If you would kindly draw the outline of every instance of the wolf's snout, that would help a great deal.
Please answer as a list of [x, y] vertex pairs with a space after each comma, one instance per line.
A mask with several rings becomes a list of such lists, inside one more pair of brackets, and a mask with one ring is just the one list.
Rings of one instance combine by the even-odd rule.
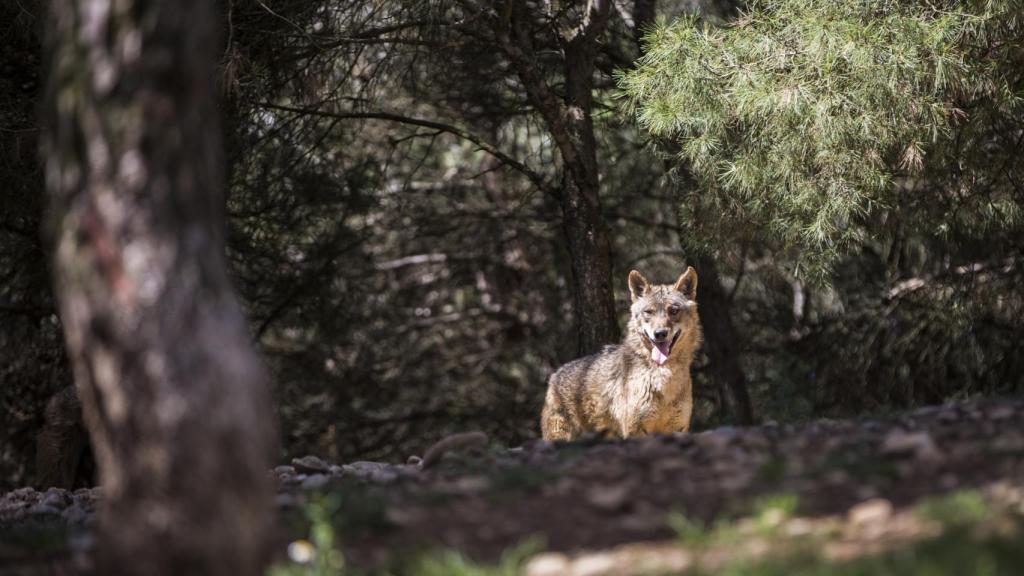
[[653, 331], [653, 335], [656, 340], [663, 340], [667, 338], [669, 334], [669, 331], [666, 327], [661, 329], [657, 329]]

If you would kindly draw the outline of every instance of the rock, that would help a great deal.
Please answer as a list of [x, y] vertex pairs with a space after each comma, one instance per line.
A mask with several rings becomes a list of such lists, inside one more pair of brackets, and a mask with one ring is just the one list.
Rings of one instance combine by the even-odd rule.
[[344, 472], [343, 467], [338, 465], [331, 465], [329, 468], [329, 473], [334, 476], [342, 476]]
[[385, 483], [392, 481], [398, 477], [397, 472], [391, 469], [392, 467], [386, 463], [363, 461], [359, 461], [342, 466], [343, 474], [348, 475], [352, 475], [358, 478], [375, 482]]
[[707, 431], [696, 435], [696, 439], [698, 446], [712, 452], [712, 458], [718, 453], [725, 450], [731, 442], [735, 436], [731, 429], [726, 429], [725, 431], [719, 430]]
[[599, 485], [595, 486], [586, 492], [585, 497], [588, 503], [601, 510], [607, 512], [614, 512], [623, 508], [628, 501], [630, 494], [630, 486], [624, 482], [610, 485]]
[[988, 417], [993, 420], [999, 420], [1011, 418], [1017, 414], [1013, 407], [1005, 405], [998, 405], [991, 409], [988, 414]]
[[32, 505], [27, 511], [30, 516], [61, 516], [61, 510], [52, 506], [41, 504]]
[[315, 456], [310, 455], [299, 458], [293, 459], [292, 464], [297, 472], [302, 473], [324, 473], [329, 472], [329, 465], [321, 459]]
[[478, 475], [472, 475], [470, 476], [464, 476], [457, 479], [452, 483], [453, 490], [458, 493], [463, 494], [467, 494], [482, 493], [491, 487], [491, 482], [487, 477]]
[[526, 564], [524, 570], [524, 576], [561, 576], [567, 573], [569, 565], [569, 559], [565, 554], [556, 552], [548, 552], [535, 555]]
[[850, 520], [854, 525], [861, 526], [872, 524], [878, 524], [884, 522], [890, 518], [893, 512], [893, 506], [888, 500], [880, 498], [874, 498], [855, 505], [849, 510], [848, 515]]
[[80, 525], [85, 523], [91, 516], [81, 505], [75, 504], [70, 506], [63, 511], [61, 515], [66, 522], [73, 525]]
[[49, 488], [41, 500], [41, 504], [51, 506], [58, 509], [63, 509], [70, 503], [71, 499], [66, 491], [58, 488]]
[[909, 454], [920, 460], [932, 461], [941, 459], [941, 454], [931, 436], [926, 432], [909, 432], [897, 429], [889, 433], [883, 441], [880, 449], [882, 453], [890, 455]]
[[34, 488], [30, 487], [23, 487], [15, 490], [10, 493], [13, 497], [24, 500], [32, 497], [36, 494]]
[[371, 482], [378, 483], [389, 483], [394, 481], [398, 478], [398, 474], [396, 471], [389, 468], [383, 468], [371, 471], [368, 476], [368, 478]]
[[288, 508], [297, 506], [301, 503], [301, 499], [292, 493], [278, 493], [274, 498], [274, 505], [278, 508]]
[[288, 465], [279, 465], [273, 469], [273, 472], [279, 476], [289, 475], [293, 475], [296, 473], [296, 469], [292, 466]]
[[375, 470], [379, 470], [387, 467], [388, 465], [380, 462], [364, 461], [356, 461], [346, 466], [346, 468], [350, 468], [358, 473], [367, 473]]
[[400, 465], [392, 466], [390, 469], [396, 472], [400, 476], [415, 476], [421, 472], [421, 468], [416, 465], [412, 465], [406, 464], [404, 465]]
[[302, 481], [301, 486], [303, 490], [316, 490], [324, 488], [329, 482], [329, 477], [324, 474], [312, 474]]
[[419, 456], [413, 455], [407, 459], [407, 464], [415, 466], [419, 465], [422, 461], [422, 460]]

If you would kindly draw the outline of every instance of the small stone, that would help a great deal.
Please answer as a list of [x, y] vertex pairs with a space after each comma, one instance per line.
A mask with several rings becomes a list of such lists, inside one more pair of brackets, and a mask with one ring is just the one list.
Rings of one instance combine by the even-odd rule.
[[617, 568], [614, 555], [610, 552], [595, 552], [597, 553], [586, 554], [575, 559], [572, 563], [571, 573], [575, 576], [600, 576], [598, 575], [610, 576], [617, 573], [622, 573]]
[[872, 499], [862, 502], [852, 507], [848, 513], [849, 518], [852, 523], [859, 526], [882, 523], [891, 517], [893, 510], [893, 506], [888, 500], [880, 498], [872, 498]]
[[407, 464], [415, 466], [417, 466], [421, 464], [422, 460], [419, 456], [413, 455], [407, 459]]
[[82, 506], [75, 504], [65, 509], [61, 515], [65, 521], [69, 523], [69, 524], [78, 525], [84, 524], [90, 516]]
[[868, 500], [874, 498], [878, 495], [878, 491], [876, 487], [870, 484], [866, 484], [857, 487], [854, 492], [857, 498], [864, 500]]
[[28, 514], [34, 516], [61, 516], [61, 510], [52, 506], [41, 504], [32, 505], [28, 510]]
[[790, 536], [804, 536], [809, 534], [813, 531], [814, 525], [810, 520], [803, 518], [794, 518], [787, 522], [784, 527], [786, 534]]
[[288, 493], [279, 493], [274, 498], [274, 505], [278, 508], [286, 508], [293, 507], [299, 504], [299, 499], [295, 495]]
[[273, 472], [279, 476], [286, 475], [292, 475], [296, 473], [295, 467], [288, 465], [279, 465], [273, 469]]
[[302, 473], [323, 473], [329, 471], [329, 465], [321, 459], [315, 456], [310, 455], [299, 458], [293, 459], [292, 464], [297, 472]]
[[27, 499], [35, 494], [34, 488], [30, 487], [22, 487], [24, 488], [19, 488], [11, 492], [11, 496], [21, 499]]
[[718, 429], [712, 431], [704, 432], [696, 435], [697, 444], [702, 448], [715, 452], [721, 452], [727, 447], [734, 438], [734, 433], [729, 429]]
[[849, 474], [843, 470], [833, 470], [824, 475], [824, 481], [827, 485], [836, 486], [844, 485], [850, 481]]
[[608, 512], [612, 512], [622, 509], [628, 500], [630, 493], [630, 487], [624, 483], [619, 483], [610, 485], [597, 485], [586, 492], [586, 500], [593, 506], [601, 510]]
[[387, 464], [378, 462], [366, 461], [357, 461], [347, 465], [354, 470], [361, 473], [366, 473], [375, 470], [379, 470], [387, 467]]
[[553, 552], [537, 554], [526, 563], [524, 571], [524, 576], [561, 576], [567, 573], [570, 564], [569, 559], [565, 554]]
[[329, 477], [324, 474], [312, 474], [302, 481], [301, 486], [303, 490], [317, 490], [326, 486], [329, 482]]
[[70, 498], [67, 492], [64, 490], [56, 488], [49, 488], [41, 500], [41, 504], [47, 505], [59, 509], [65, 508], [70, 502]]
[[389, 483], [395, 481], [398, 477], [398, 473], [389, 468], [383, 468], [371, 471], [368, 476], [369, 480], [375, 483]]
[[491, 485], [490, 480], [484, 476], [476, 475], [470, 475], [461, 477], [454, 481], [452, 485], [455, 491], [462, 494], [471, 494], [485, 492]]
[[416, 465], [399, 465], [393, 466], [390, 468], [400, 476], [413, 476], [418, 474], [421, 472], [421, 468]]
[[336, 465], [331, 465], [329, 468], [329, 473], [334, 476], [339, 476], [343, 475], [344, 471], [342, 466]]
[[993, 420], [1000, 420], [1010, 418], [1016, 415], [1016, 412], [1012, 406], [1002, 405], [997, 405], [988, 412], [988, 417]]
[[926, 432], [908, 432], [901, 430], [893, 430], [884, 439], [880, 449], [883, 454], [911, 454], [919, 460], [937, 460], [941, 458], [941, 454], [931, 436]]

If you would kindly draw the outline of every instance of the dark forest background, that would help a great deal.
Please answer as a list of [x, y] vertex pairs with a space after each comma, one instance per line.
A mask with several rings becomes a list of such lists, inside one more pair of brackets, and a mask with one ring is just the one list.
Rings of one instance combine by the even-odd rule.
[[[690, 263], [699, 270], [706, 343], [696, 366], [696, 427], [858, 415], [976, 396], [1020, 392], [1024, 383], [1021, 265], [1024, 231], [1014, 216], [978, 210], [972, 195], [999, 195], [1016, 211], [1024, 199], [1019, 115], [993, 120], [956, 168], [986, 182], [987, 192], [921, 179], [938, 191], [917, 201], [876, 210], [820, 273], [804, 274], [799, 252], [739, 227], [708, 230], [716, 220], [701, 199], [701, 182], [679, 167], [672, 144], [637, 127], [622, 100], [617, 79], [643, 52], [640, 36], [657, 19], [697, 12], [709, 22], [728, 22], [738, 7], [727, 2], [618, 2], [570, 42], [560, 31], [581, 24], [573, 8], [551, 15], [538, 4], [522, 2], [498, 18], [480, 2], [219, 1], [224, 24], [220, 76], [228, 165], [228, 246], [231, 271], [250, 318], [252, 333], [271, 370], [285, 453], [292, 456], [314, 453], [331, 460], [404, 459], [452, 431], [483, 430], [500, 443], [514, 446], [538, 435], [538, 417], [547, 376], [563, 362], [615, 339], [629, 299], [625, 278], [633, 267], [662, 282], [675, 277]], [[15, 486], [32, 480], [35, 445], [48, 399], [72, 383], [48, 269], [44, 175], [39, 153], [44, 2], [12, 0], [0, 4], [0, 483]], [[999, 53], [1019, 91], [1021, 49]], [[614, 310], [607, 308], [602, 277], [610, 277]], [[968, 111], [985, 111], [984, 100], [963, 103]]]

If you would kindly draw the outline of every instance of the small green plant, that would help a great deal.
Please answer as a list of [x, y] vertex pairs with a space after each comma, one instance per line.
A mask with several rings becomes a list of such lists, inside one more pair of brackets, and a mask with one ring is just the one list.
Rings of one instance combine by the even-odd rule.
[[982, 494], [975, 490], [962, 490], [949, 495], [930, 499], [917, 506], [917, 511], [923, 518], [939, 522], [947, 526], [958, 526], [980, 522], [990, 515], [991, 507]]
[[710, 539], [711, 530], [707, 529], [698, 522], [693, 521], [680, 512], [676, 511], [669, 514], [666, 521], [669, 526], [676, 534], [681, 539], [684, 544], [691, 546], [699, 546], [707, 543]]
[[792, 493], [778, 493], [761, 496], [754, 502], [755, 522], [758, 531], [764, 534], [774, 533], [777, 528], [795, 513], [798, 503], [798, 498]]
[[467, 558], [461, 554], [450, 550], [424, 557], [410, 573], [419, 576], [516, 576], [521, 573], [524, 561], [539, 550], [541, 546], [536, 540], [530, 540], [508, 550], [503, 555], [497, 564], [478, 563]]

